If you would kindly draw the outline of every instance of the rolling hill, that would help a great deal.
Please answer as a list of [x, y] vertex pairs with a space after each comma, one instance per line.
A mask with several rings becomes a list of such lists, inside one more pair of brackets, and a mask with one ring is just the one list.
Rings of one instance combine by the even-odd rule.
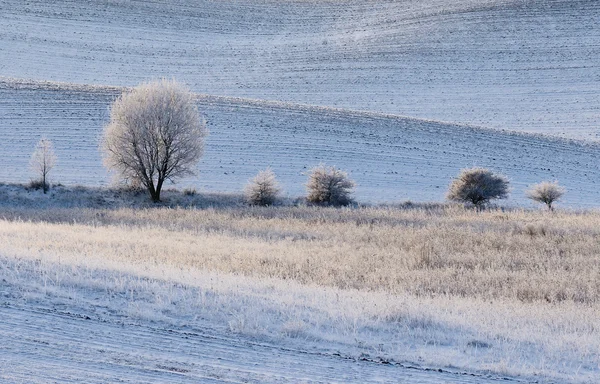
[[589, 140], [597, 140], [600, 120], [600, 30], [597, 26], [600, 3], [586, 0], [476, 0], [464, 1], [442, 0], [365, 1], [360, 0], [154, 1], [0, 1], [0, 76], [90, 84], [131, 86], [150, 78], [173, 77], [188, 84], [197, 93], [284, 101], [410, 116], [492, 128], [542, 133]]

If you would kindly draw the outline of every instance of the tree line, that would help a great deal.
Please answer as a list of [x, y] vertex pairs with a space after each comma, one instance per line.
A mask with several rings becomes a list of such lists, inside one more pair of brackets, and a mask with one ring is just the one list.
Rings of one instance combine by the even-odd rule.
[[[208, 134], [205, 120], [200, 116], [192, 91], [175, 81], [165, 79], [141, 84], [123, 93], [111, 105], [109, 122], [104, 129], [101, 144], [104, 163], [123, 182], [131, 186], [145, 188], [154, 202], [160, 202], [162, 189], [166, 181], [174, 182], [179, 178], [192, 175], [203, 154], [205, 138]], [[488, 169], [476, 167], [462, 170], [451, 183], [446, 196], [447, 200], [465, 203], [481, 208], [493, 200], [507, 198], [509, 193], [509, 182], [507, 178]], [[307, 202], [315, 204], [338, 206], [351, 204], [355, 182], [349, 178], [347, 173], [335, 167], [320, 164], [309, 171], [307, 183]], [[266, 206], [276, 204], [280, 198], [281, 188], [272, 169], [266, 168], [250, 180], [244, 190], [248, 204]], [[49, 188], [48, 175], [57, 162], [51, 141], [43, 137], [37, 145], [31, 158], [30, 165], [39, 178], [31, 184], [42, 188], [45, 194]], [[527, 197], [534, 201], [546, 204], [549, 210], [553, 210], [553, 204], [564, 195], [565, 189], [556, 182], [546, 181], [532, 186], [527, 192]]]

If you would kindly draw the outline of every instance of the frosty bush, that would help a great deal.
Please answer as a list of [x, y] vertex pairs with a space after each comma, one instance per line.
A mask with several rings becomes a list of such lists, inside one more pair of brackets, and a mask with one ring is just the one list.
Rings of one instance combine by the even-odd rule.
[[471, 203], [477, 207], [481, 207], [490, 200], [495, 199], [502, 199], [508, 197], [509, 187], [509, 183], [506, 177], [502, 175], [495, 174], [490, 170], [483, 168], [463, 169], [458, 176], [452, 181], [447, 194], [447, 200]]
[[52, 142], [46, 138], [42, 138], [37, 144], [30, 160], [30, 166], [33, 172], [40, 177], [36, 180], [32, 181], [31, 185], [34, 189], [39, 185], [43, 190], [44, 194], [48, 192], [49, 187], [48, 180], [48, 175], [55, 165], [56, 161], [56, 158], [53, 147]]
[[141, 185], [148, 190], [153, 201], [158, 202], [163, 184], [167, 180], [173, 181], [179, 177], [193, 174], [193, 170], [203, 153], [204, 139], [207, 134], [205, 125], [198, 112], [192, 93], [185, 87], [173, 81], [162, 80], [139, 85], [130, 91], [124, 93], [112, 104], [109, 124], [105, 127], [102, 146], [106, 165], [117, 173], [124, 180], [134, 185]]
[[280, 192], [280, 188], [275, 175], [271, 169], [267, 168], [266, 170], [261, 171], [253, 178], [249, 181], [245, 189], [245, 197], [247, 202], [252, 205], [257, 205], [264, 206], [273, 205], [277, 200]]
[[563, 196], [566, 190], [556, 182], [542, 182], [534, 185], [526, 192], [528, 198], [534, 201], [546, 204], [549, 210], [553, 210], [552, 204]]
[[320, 165], [311, 169], [306, 186], [308, 192], [307, 201], [311, 203], [324, 204], [337, 206], [350, 204], [352, 202], [351, 195], [356, 184], [349, 179], [347, 173], [340, 170], [332, 166]]

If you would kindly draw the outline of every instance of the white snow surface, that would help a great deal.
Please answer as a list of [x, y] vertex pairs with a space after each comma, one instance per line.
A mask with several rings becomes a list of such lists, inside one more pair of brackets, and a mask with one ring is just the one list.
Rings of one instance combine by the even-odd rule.
[[547, 133], [568, 137], [597, 140], [600, 120], [600, 30], [596, 25], [600, 16], [600, 2], [585, 0], [407, 0], [401, 1], [319, 0], [87, 1], [40, 1], [0, 0], [0, 76], [92, 84], [131, 86], [150, 78], [173, 77], [189, 85], [198, 93], [285, 101], [388, 113], [510, 130]]
[[432, 384], [441, 382], [461, 384], [513, 382], [523, 382], [484, 376], [398, 365], [391, 365], [293, 348], [244, 337], [223, 330], [206, 327], [191, 329], [170, 327], [150, 322], [129, 323], [108, 318], [94, 319], [63, 306], [37, 305], [20, 306], [0, 305], [0, 313], [3, 319], [0, 330], [4, 345], [0, 350], [0, 381], [33, 383], [62, 382], [106, 383], [111, 382], [142, 383], [150, 382], [203, 383], [244, 382], [269, 383], [300, 383], [313, 382], [332, 383], [364, 382]]
[[[509, 204], [529, 205], [524, 192], [529, 185], [545, 180], [557, 180], [569, 190], [561, 206], [578, 208], [597, 206], [600, 196], [600, 172], [598, 166], [599, 144], [553, 137], [477, 128], [398, 116], [295, 104], [199, 95], [197, 104], [207, 120], [210, 133], [206, 143], [205, 154], [199, 165], [198, 176], [181, 180], [179, 187], [194, 187], [203, 192], [240, 192], [249, 178], [269, 165], [275, 171], [286, 193], [292, 198], [303, 195], [307, 170], [322, 162], [342, 167], [357, 183], [356, 200], [367, 203], [412, 201], [443, 201], [448, 182], [464, 167], [483, 166], [508, 175], [513, 189]], [[35, 176], [28, 169], [29, 157], [39, 137], [45, 136], [53, 141], [59, 163], [50, 175], [53, 182], [94, 186], [110, 184], [111, 178], [102, 165], [101, 153], [98, 148], [103, 126], [108, 120], [109, 105], [123, 90], [115, 87], [85, 86], [19, 80], [0, 79], [0, 131], [4, 139], [0, 143], [0, 180], [7, 182], [26, 182]]]
[[[511, 364], [511, 370], [520, 365], [539, 364], [539, 351], [520, 345], [519, 340], [494, 340], [492, 344], [477, 341], [481, 346], [473, 346], [473, 341], [481, 337], [481, 324], [465, 324], [459, 308], [457, 317], [449, 321], [448, 314], [454, 311], [446, 306], [402, 297], [382, 299], [383, 295], [301, 286], [292, 282], [254, 279], [196, 271], [176, 271], [160, 266], [164, 278], [153, 278], [121, 269], [103, 269], [101, 260], [86, 257], [81, 266], [61, 262], [58, 255], [44, 254], [37, 258], [0, 255], [0, 382], [13, 383], [79, 382], [94, 383], [120, 382], [129, 383], [167, 382], [180, 383], [246, 382], [261, 383], [407, 383], [422, 384], [445, 383], [459, 384], [492, 383], [556, 382], [541, 375], [512, 377], [484, 370], [467, 372], [452, 364], [488, 366], [494, 371], [502, 370], [501, 358], [523, 359]], [[380, 317], [386, 308], [399, 318], [383, 325], [368, 317], [373, 308]], [[388, 359], [387, 355], [423, 356], [418, 363]], [[449, 361], [445, 369], [429, 368], [426, 361]], [[574, 372], [567, 370], [561, 376], [574, 378]], [[578, 371], [578, 382], [590, 382]], [[564, 356], [570, 365], [573, 356]], [[182, 281], [181, 274], [191, 274]], [[169, 280], [178, 275], [179, 282]], [[428, 311], [436, 314], [430, 319]]]

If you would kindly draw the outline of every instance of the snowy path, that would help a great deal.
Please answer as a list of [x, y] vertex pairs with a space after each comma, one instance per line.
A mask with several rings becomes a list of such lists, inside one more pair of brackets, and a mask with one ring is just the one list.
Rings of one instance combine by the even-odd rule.
[[91, 318], [89, 316], [30, 305], [14, 306], [5, 304], [0, 305], [0, 381], [36, 383], [49, 382], [79, 382], [94, 383], [117, 382], [175, 382], [179, 383], [216, 382], [355, 382], [359, 383], [378, 382], [423, 384], [432, 383], [481, 383], [516, 382], [512, 380], [464, 374], [345, 359], [340, 357], [286, 348], [272, 344], [257, 342], [210, 328], [190, 330], [166, 329], [143, 323], [131, 324]]
[[94, 84], [133, 85], [148, 78], [173, 77], [190, 85], [196, 92], [367, 110], [522, 131], [544, 132], [563, 136], [597, 140], [600, 121], [600, 29], [596, 26], [600, 15], [600, 3], [596, 1], [553, 0], [535, 1], [496, 0], [411, 0], [399, 1], [327, 0], [274, 0], [138, 1], [40, 1], [0, 0], [0, 76]]
[[[252, 175], [270, 165], [280, 179], [285, 191], [294, 197], [303, 195], [307, 170], [321, 162], [335, 165], [348, 171], [358, 184], [356, 196], [359, 201], [369, 202], [420, 201], [442, 201], [448, 184], [461, 168], [476, 166], [488, 167], [504, 173], [510, 178], [513, 189], [510, 203], [528, 204], [523, 192], [529, 185], [545, 180], [557, 180], [568, 189], [563, 206], [578, 207], [596, 206], [600, 200], [598, 160], [600, 145], [555, 138], [496, 131], [388, 115], [291, 104], [201, 96], [198, 109], [206, 116], [210, 132], [197, 177], [183, 180], [178, 187], [191, 186], [208, 192], [239, 192]], [[106, 185], [110, 179], [103, 167], [98, 145], [103, 126], [108, 120], [108, 107], [120, 90], [113, 88], [44, 84], [35, 82], [22, 84], [0, 78], [0, 132], [5, 139], [0, 142], [0, 182], [29, 182], [31, 175], [28, 171], [29, 158], [36, 142], [44, 135], [53, 140], [59, 160], [53, 175], [54, 181], [67, 184]]]

